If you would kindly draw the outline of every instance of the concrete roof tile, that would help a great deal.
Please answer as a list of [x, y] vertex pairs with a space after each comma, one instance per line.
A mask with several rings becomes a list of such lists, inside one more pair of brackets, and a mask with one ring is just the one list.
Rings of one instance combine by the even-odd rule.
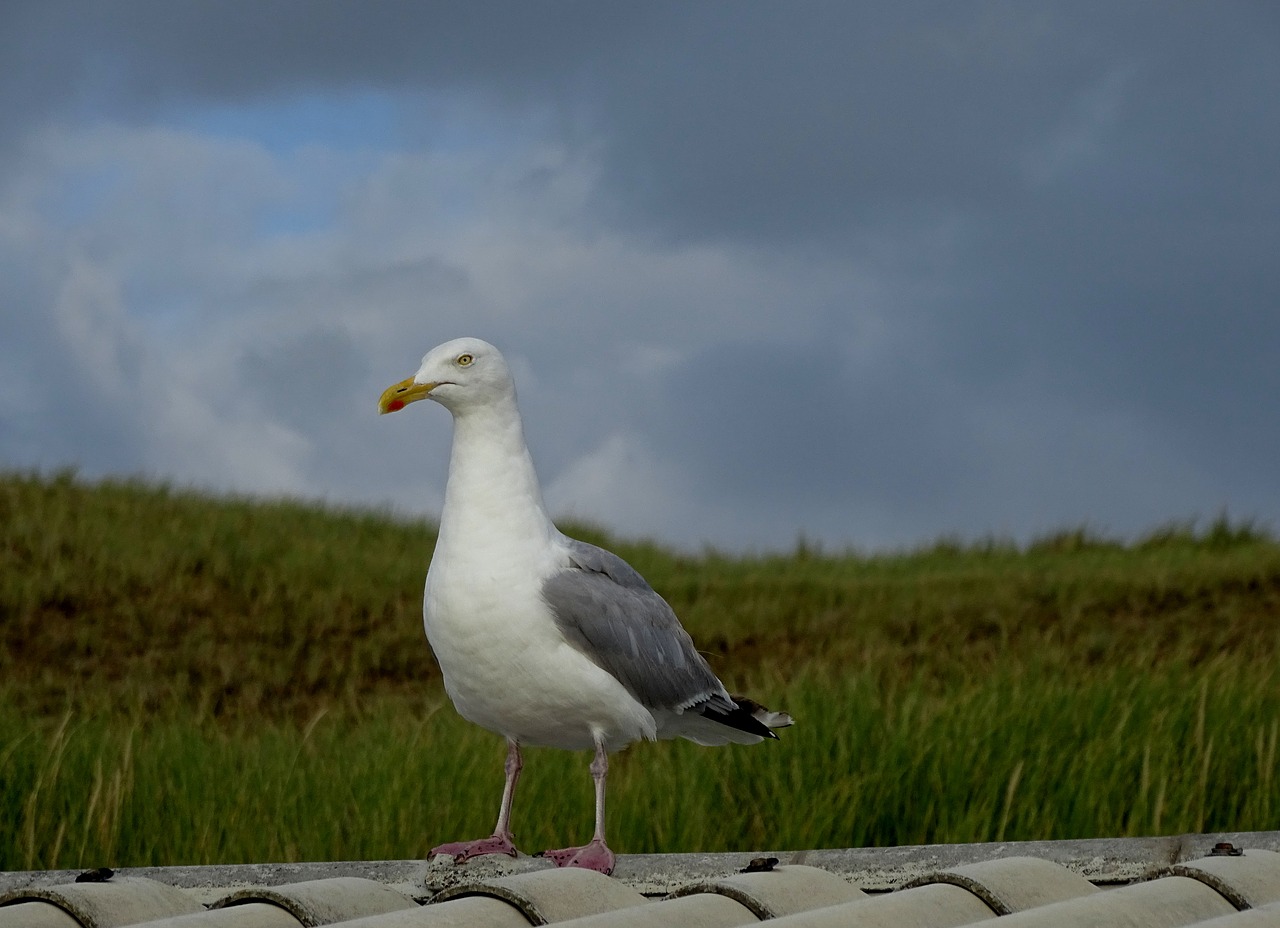
[[737, 873], [712, 881], [703, 881], [682, 887], [671, 893], [671, 899], [699, 893], [718, 893], [729, 897], [745, 906], [759, 919], [768, 919], [864, 898], [864, 893], [839, 876], [818, 868], [801, 865], [783, 865], [752, 872]]
[[904, 889], [936, 883], [948, 883], [962, 887], [977, 896], [998, 915], [1005, 915], [1100, 891], [1081, 876], [1054, 862], [1032, 857], [1016, 856], [964, 865], [920, 877], [906, 884]]
[[81, 922], [62, 909], [51, 903], [43, 901], [15, 902], [0, 909], [0, 925], [4, 928], [80, 928]]
[[211, 908], [219, 911], [250, 904], [267, 903], [285, 910], [305, 928], [314, 928], [366, 916], [417, 908], [417, 903], [411, 897], [376, 881], [355, 877], [336, 877], [268, 887], [254, 887], [237, 890], [215, 901]]
[[778, 928], [834, 928], [856, 924], [860, 928], [949, 928], [996, 918], [996, 913], [976, 896], [965, 889], [945, 882], [926, 885], [800, 913], [778, 919], [769, 924]]
[[228, 908], [208, 911], [145, 923], [135, 928], [299, 928], [303, 923], [286, 909], [269, 902], [248, 902]]
[[[30, 886], [11, 890], [0, 895], [0, 928], [26, 928], [19, 922], [13, 921], [10, 908], [15, 903], [42, 903], [57, 907], [74, 918], [74, 923], [82, 928], [114, 928], [132, 925], [171, 915], [202, 911], [200, 904], [189, 895], [168, 884], [145, 878], [115, 877], [107, 881], [91, 882], [71, 882], [48, 886]], [[48, 913], [36, 916], [44, 920]]]
[[500, 899], [514, 907], [532, 924], [547, 924], [624, 908], [645, 903], [647, 898], [619, 881], [592, 871], [567, 868], [537, 871], [478, 882], [461, 884], [441, 892], [430, 901], [432, 905], [444, 905], [453, 900], [474, 896], [489, 896]]
[[363, 918], [341, 923], [342, 928], [525, 928], [529, 925], [543, 923], [530, 920], [518, 907], [495, 895], [476, 895], [452, 899], [442, 904], [425, 904], [416, 909]]
[[329, 924], [346, 928], [474, 928], [549, 924], [571, 928], [709, 928], [755, 924], [765, 918], [778, 928], [832, 928], [844, 925], [937, 928], [998, 919], [998, 928], [1194, 925], [1198, 928], [1280, 928], [1280, 832], [1176, 836], [1157, 838], [824, 850], [744, 854], [623, 855], [613, 876], [556, 868], [544, 859], [480, 858], [458, 866], [449, 861], [386, 861], [204, 867], [140, 868], [120, 874], [94, 870], [84, 875], [98, 882], [77, 883], [75, 871], [0, 873], [0, 928], [277, 928]]
[[1169, 926], [1185, 926], [1235, 912], [1235, 907], [1218, 893], [1203, 883], [1186, 877], [1168, 876], [1157, 880], [1064, 901], [1007, 916], [1001, 922], [1000, 928], [1072, 928], [1078, 926], [1123, 925], [1129, 928], [1165, 928]]
[[1280, 928], [1280, 904], [1273, 904], [1198, 923], [1197, 928]]
[[1172, 867], [1170, 873], [1200, 880], [1211, 886], [1239, 908], [1257, 907], [1280, 901], [1280, 853], [1256, 849], [1235, 853], [1234, 847], [1229, 852], [1205, 857]]
[[702, 893], [693, 895], [647, 903], [643, 905], [584, 917], [559, 923], [564, 928], [734, 928], [738, 926], [755, 924], [760, 921], [747, 906], [727, 896], [717, 893]]

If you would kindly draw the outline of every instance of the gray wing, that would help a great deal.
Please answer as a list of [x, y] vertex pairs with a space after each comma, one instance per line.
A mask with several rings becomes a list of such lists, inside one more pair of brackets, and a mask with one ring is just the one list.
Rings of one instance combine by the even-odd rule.
[[567, 538], [571, 565], [545, 580], [542, 592], [559, 628], [569, 642], [599, 666], [615, 676], [637, 700], [650, 709], [684, 709], [704, 703], [723, 713], [736, 707], [667, 602], [655, 592], [637, 571], [616, 555], [593, 545]]

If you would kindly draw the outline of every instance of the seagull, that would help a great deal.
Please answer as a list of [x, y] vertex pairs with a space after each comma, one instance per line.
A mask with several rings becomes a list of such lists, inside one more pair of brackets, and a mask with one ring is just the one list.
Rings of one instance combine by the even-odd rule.
[[595, 830], [588, 844], [541, 853], [556, 864], [611, 873], [617, 859], [605, 841], [605, 801], [608, 754], [636, 741], [681, 737], [703, 745], [749, 744], [777, 738], [773, 730], [793, 724], [790, 716], [728, 692], [699, 652], [667, 602], [625, 560], [602, 548], [561, 534], [548, 515], [524, 435], [513, 378], [502, 354], [493, 345], [473, 337], [442, 343], [426, 354], [415, 376], [388, 387], [379, 400], [380, 414], [395, 412], [418, 400], [432, 399], [453, 414], [454, 436], [438, 538], [426, 579], [423, 613], [426, 635], [440, 667], [446, 692], [461, 717], [506, 738], [505, 780], [496, 827], [490, 837], [438, 845], [431, 855], [452, 855], [458, 864], [482, 854], [518, 855], [510, 825], [513, 799], [522, 766], [521, 745], [595, 751], [589, 768], [595, 787]]

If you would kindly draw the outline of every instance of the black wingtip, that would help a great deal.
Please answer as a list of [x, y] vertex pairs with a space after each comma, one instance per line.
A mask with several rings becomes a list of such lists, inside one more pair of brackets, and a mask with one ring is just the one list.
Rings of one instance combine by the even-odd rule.
[[785, 719], [779, 727], [791, 724], [791, 718], [783, 713], [774, 713], [750, 698], [738, 695], [731, 695], [735, 708], [727, 711], [715, 708], [709, 704], [702, 707], [699, 713], [707, 718], [735, 729], [763, 738], [779, 740], [778, 736], [762, 718], [773, 719]]

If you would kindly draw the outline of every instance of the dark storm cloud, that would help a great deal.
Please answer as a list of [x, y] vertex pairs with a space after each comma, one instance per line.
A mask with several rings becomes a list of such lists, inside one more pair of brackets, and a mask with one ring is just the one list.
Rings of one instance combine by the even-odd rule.
[[[1015, 206], [1035, 196], [1024, 178], [1028, 156], [1076, 123], [1102, 120], [1099, 137], [1082, 140], [1076, 183], [1095, 201], [1124, 192], [1143, 194], [1158, 213], [1230, 202], [1248, 209], [1258, 182], [1274, 198], [1277, 137], [1280, 13], [1264, 5], [1182, 5], [1159, 10], [1133, 4], [910, 4], [887, 5], [753, 5], [744, 17], [727, 16], [723, 6], [695, 4], [668, 38], [672, 47], [634, 80], [611, 85], [615, 145], [610, 165], [620, 191], [680, 232], [697, 235], [753, 235], [778, 240], [870, 226], [890, 216], [960, 212]], [[1104, 99], [1109, 82], [1119, 99]]]
[[170, 3], [154, 0], [103, 4], [48, 1], [9, 5], [5, 93], [8, 109], [29, 119], [90, 104], [109, 111], [148, 112], [177, 101], [229, 102], [366, 87], [405, 92], [472, 91], [491, 103], [550, 109], [563, 117], [546, 128], [603, 140], [609, 196], [672, 234], [792, 239], [873, 226], [888, 217], [1013, 206], [1028, 198], [1025, 159], [1090, 104], [1106, 81], [1120, 82], [1113, 118], [1082, 178], [1086, 196], [1105, 199], [1121, 190], [1145, 195], [1156, 212], [1228, 204], [1258, 212], [1275, 205], [1274, 156], [1277, 152], [1280, 14], [1266, 4], [1179, 5], [1158, 11], [1137, 4], [1083, 3], [740, 4], [457, 3]]
[[150, 0], [104, 4], [74, 0], [16, 0], [6, 5], [0, 30], [0, 53], [5, 59], [2, 95], [9, 138], [40, 118], [71, 115], [88, 107], [119, 117], [144, 116], [176, 103], [243, 103], [266, 97], [367, 88], [400, 90], [479, 90], [496, 100], [529, 101], [620, 40], [633, 41], [645, 34], [644, 22], [659, 13], [659, 7], [614, 7], [579, 1], [541, 4], [478, 2], [443, 4], [408, 2], [358, 3], [287, 0], [172, 3]]
[[[606, 434], [624, 435], [687, 471], [696, 495], [845, 538], [872, 522], [871, 537], [901, 539], [947, 527], [973, 532], [1090, 520], [1122, 530], [1222, 506], [1272, 519], [1280, 511], [1273, 466], [1280, 453], [1280, 312], [1280, 7], [1264, 3], [1151, 5], [1126, 3], [545, 3], [41, 2], [6, 3], [0, 17], [0, 165], [32, 128], [87, 119], [160, 124], [184, 107], [229, 107], [374, 91], [395, 98], [393, 123], [406, 151], [431, 151], [449, 131], [495, 132], [490, 148], [525, 132], [590, 166], [583, 196], [555, 202], [561, 161], [527, 174], [557, 229], [571, 228], [572, 252], [601, 229], [645, 257], [622, 280], [615, 265], [565, 264], [582, 283], [560, 281], [486, 316], [494, 338], [553, 381], [551, 399], [530, 395], [534, 417], [557, 415], [572, 386], [601, 394], [554, 443], [556, 468], [567, 469]], [[371, 349], [321, 325], [241, 352], [238, 370], [264, 410], [286, 381], [317, 385], [278, 418], [293, 431], [337, 442], [345, 422], [323, 417], [370, 372], [357, 353]], [[376, 261], [369, 281], [350, 279], [351, 301], [362, 306], [407, 305], [429, 293], [433, 307], [463, 305], [441, 338], [476, 322], [483, 282], [416, 251], [398, 276]], [[733, 285], [690, 274], [664, 289], [662, 256], [717, 254], [738, 277], [757, 270], [776, 311], [726, 312]], [[362, 188], [360, 240], [434, 209], [422, 173], [387, 183], [384, 202]], [[579, 360], [610, 340], [620, 357], [635, 341], [679, 359], [642, 378]], [[322, 304], [331, 288], [323, 269], [283, 289], [281, 299]], [[888, 336], [884, 351], [859, 352], [864, 320]], [[664, 330], [703, 314], [716, 324], [685, 326], [689, 344], [664, 341]], [[97, 437], [107, 448], [142, 440], [127, 427]], [[331, 359], [335, 381], [321, 390], [311, 357]]]
[[[522, 3], [168, 3], [155, 0], [103, 4], [48, 1], [9, 5], [4, 90], [9, 134], [36, 119], [91, 105], [116, 114], [147, 113], [179, 101], [235, 102], [364, 87], [404, 92], [471, 91], [492, 103], [559, 114], [545, 129], [601, 140], [607, 181], [600, 203], [631, 227], [642, 217], [660, 234], [792, 242], [879, 227], [886, 220], [1025, 208], [1041, 196], [1026, 175], [1066, 157], [1072, 192], [1099, 208], [1137, 209], [1152, 217], [1185, 218], [1226, 210], [1274, 216], [1280, 197], [1275, 173], [1280, 117], [1280, 14], [1267, 4], [1180, 5], [1159, 10], [1134, 4], [920, 3], [890, 5], [725, 3], [668, 4]], [[1047, 150], [1056, 135], [1071, 135], [1074, 123], [1085, 138], [1060, 140], [1066, 153]], [[431, 135], [430, 126], [402, 128]]]

